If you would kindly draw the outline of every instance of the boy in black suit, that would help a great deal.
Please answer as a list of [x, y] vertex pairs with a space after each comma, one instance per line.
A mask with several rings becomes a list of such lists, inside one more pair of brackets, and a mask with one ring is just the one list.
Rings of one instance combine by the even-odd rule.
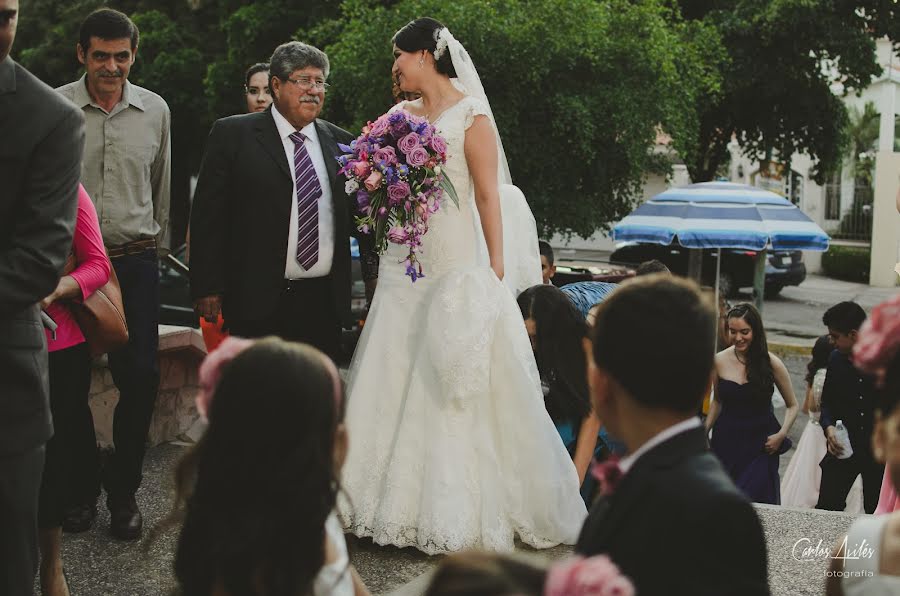
[[584, 525], [575, 550], [584, 556], [605, 553], [632, 579], [641, 596], [657, 594], [726, 594], [769, 595], [765, 539], [753, 507], [734, 485], [708, 447], [707, 438], [696, 414], [710, 381], [713, 364], [716, 317], [713, 305], [707, 304], [694, 283], [658, 273], [625, 283], [600, 306], [587, 350], [593, 407], [611, 434], [623, 440], [629, 454], [618, 463], [619, 470], [605, 474], [609, 491], [596, 502]]

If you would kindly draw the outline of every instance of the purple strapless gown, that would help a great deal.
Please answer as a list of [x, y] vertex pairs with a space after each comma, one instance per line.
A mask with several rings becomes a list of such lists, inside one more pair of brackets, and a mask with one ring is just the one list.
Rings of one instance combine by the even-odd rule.
[[[716, 397], [720, 403], [721, 411], [713, 427], [711, 447], [735, 483], [753, 502], [773, 504], [780, 504], [779, 454], [769, 455], [763, 450], [767, 437], [779, 431], [780, 425], [775, 417], [770, 397], [766, 399], [752, 396], [748, 385], [720, 379], [717, 386]], [[790, 447], [787, 438], [780, 451], [785, 451]]]

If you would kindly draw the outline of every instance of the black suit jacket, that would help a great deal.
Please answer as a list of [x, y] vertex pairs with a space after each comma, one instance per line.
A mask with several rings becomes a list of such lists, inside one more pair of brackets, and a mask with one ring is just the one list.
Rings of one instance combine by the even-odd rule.
[[640, 457], [625, 475], [612, 496], [600, 498], [591, 510], [578, 540], [576, 551], [584, 555], [607, 554], [634, 583], [639, 595], [768, 595], [766, 545], [761, 525], [752, 506], [733, 484], [716, 458], [709, 450], [703, 428], [698, 428], [680, 434], [652, 448]]
[[[293, 179], [270, 107], [264, 112], [227, 117], [217, 121], [210, 132], [192, 206], [190, 267], [192, 296], [196, 298], [218, 294], [222, 295], [224, 317], [245, 320], [261, 319], [273, 312], [283, 287], [289, 223], [293, 198]], [[353, 138], [350, 133], [326, 121], [316, 119], [316, 129], [326, 162], [334, 207], [334, 254], [331, 275], [336, 310], [340, 320], [349, 325], [351, 284], [349, 238], [352, 233], [359, 238], [361, 253], [371, 254], [372, 243], [368, 236], [358, 235], [352, 222], [353, 205], [344, 190], [344, 178], [337, 175], [338, 165], [334, 157], [342, 154], [336, 143], [349, 143]]]
[[847, 429], [853, 451], [871, 455], [872, 447], [871, 439], [874, 427], [876, 392], [871, 378], [861, 374], [854, 366], [849, 357], [835, 349], [829, 358], [825, 380], [822, 392], [820, 412], [820, 424], [823, 432], [840, 420]]
[[0, 455], [23, 452], [44, 443], [52, 434], [48, 398], [46, 343], [37, 303], [54, 290], [71, 247], [77, 208], [77, 196], [84, 142], [84, 123], [81, 111], [8, 57], [0, 63], [0, 218]]

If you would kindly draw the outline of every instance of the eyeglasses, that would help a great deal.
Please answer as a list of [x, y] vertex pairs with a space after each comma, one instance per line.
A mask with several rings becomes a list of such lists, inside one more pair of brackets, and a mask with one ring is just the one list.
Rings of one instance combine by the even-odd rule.
[[308, 77], [302, 76], [295, 79], [288, 78], [284, 81], [297, 85], [301, 90], [317, 89], [322, 91], [323, 93], [328, 91], [331, 85], [322, 80], [315, 80]]

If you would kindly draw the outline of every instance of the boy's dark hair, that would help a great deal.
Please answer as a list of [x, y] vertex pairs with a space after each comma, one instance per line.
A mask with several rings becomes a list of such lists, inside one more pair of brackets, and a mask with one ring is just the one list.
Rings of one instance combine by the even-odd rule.
[[539, 249], [540, 255], [546, 258], [551, 267], [554, 263], [554, 252], [551, 246], [548, 242], [541, 240], [539, 243]]
[[546, 571], [524, 560], [508, 556], [484, 552], [469, 551], [450, 555], [441, 561], [434, 573], [430, 585], [425, 592], [425, 596], [507, 596], [513, 594], [524, 596], [537, 596], [544, 593], [544, 585], [546, 581]]
[[250, 80], [255, 74], [262, 72], [269, 73], [269, 64], [265, 62], [260, 62], [255, 64], [254, 64], [247, 69], [245, 76], [245, 86], [249, 88]]
[[844, 334], [848, 334], [852, 331], [858, 331], [867, 317], [866, 313], [859, 304], [851, 301], [843, 301], [829, 308], [824, 314], [822, 319], [825, 326]]
[[671, 273], [670, 269], [662, 262], [656, 259], [653, 259], [640, 263], [636, 270], [636, 276], [641, 276], [656, 273]]
[[112, 40], [126, 38], [130, 39], [132, 52], [137, 48], [139, 40], [139, 32], [137, 27], [129, 17], [120, 11], [108, 8], [100, 8], [91, 13], [81, 24], [79, 32], [79, 44], [84, 52], [88, 51], [91, 37], [97, 37], [103, 40]]
[[[696, 283], [669, 275], [655, 274], [629, 280], [601, 303], [591, 332], [594, 361], [617, 381], [640, 405], [687, 414], [698, 411], [710, 382], [715, 346], [716, 313], [709, 299], [702, 295]], [[662, 330], [671, 342], [652, 341]], [[648, 375], [648, 367], [654, 371]]]

